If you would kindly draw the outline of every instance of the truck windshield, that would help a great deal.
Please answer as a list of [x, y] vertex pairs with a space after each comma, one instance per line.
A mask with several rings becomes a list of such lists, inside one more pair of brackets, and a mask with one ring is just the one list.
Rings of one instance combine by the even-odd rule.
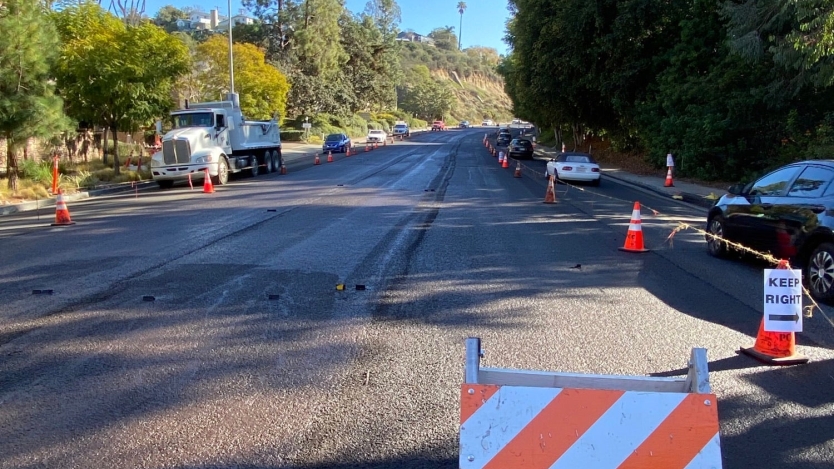
[[202, 112], [198, 113], [190, 113], [174, 115], [174, 128], [195, 127], [209, 127], [213, 126], [213, 113], [209, 112]]

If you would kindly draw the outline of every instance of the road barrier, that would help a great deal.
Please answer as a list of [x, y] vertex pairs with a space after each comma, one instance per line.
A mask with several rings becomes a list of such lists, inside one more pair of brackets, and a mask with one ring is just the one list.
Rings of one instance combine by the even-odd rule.
[[692, 348], [687, 377], [678, 378], [596, 375], [490, 368], [481, 368], [479, 359], [483, 356], [479, 337], [466, 340], [465, 382], [461, 387], [459, 467], [463, 469], [553, 467], [564, 468], [720, 469], [722, 465], [716, 396], [712, 393], [709, 382], [706, 349]]

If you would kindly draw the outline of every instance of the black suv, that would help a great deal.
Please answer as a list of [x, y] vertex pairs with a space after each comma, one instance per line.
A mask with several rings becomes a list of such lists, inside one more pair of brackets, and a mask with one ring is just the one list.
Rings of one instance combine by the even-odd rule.
[[512, 137], [511, 133], [507, 132], [502, 132], [498, 134], [496, 144], [497, 146], [508, 145], [512, 139]]
[[[720, 198], [710, 210], [707, 219], [707, 231], [715, 236], [744, 245], [761, 252], [768, 252], [776, 257], [789, 260], [792, 266], [803, 269], [803, 277], [811, 293], [816, 299], [830, 303], [834, 302], [834, 183], [834, 160], [816, 160], [795, 163], [784, 166], [745, 186], [735, 185], [728, 189], [728, 194]], [[718, 257], [726, 256], [730, 251], [725, 243], [707, 235], [708, 253]]]

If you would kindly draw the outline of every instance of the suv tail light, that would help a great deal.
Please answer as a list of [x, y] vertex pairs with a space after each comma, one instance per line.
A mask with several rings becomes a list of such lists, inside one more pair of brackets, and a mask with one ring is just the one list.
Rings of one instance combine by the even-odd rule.
[[592, 168], [591, 171], [594, 172], [599, 172], [600, 170], [601, 169], [594, 167], [596, 168]]
[[570, 166], [563, 166], [562, 169], [564, 171], [572, 171], [573, 168]]

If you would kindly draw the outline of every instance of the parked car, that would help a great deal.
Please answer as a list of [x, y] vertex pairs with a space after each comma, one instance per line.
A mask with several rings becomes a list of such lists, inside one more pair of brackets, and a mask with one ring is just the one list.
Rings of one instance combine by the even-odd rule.
[[518, 138], [511, 141], [508, 146], [508, 153], [509, 157], [517, 159], [533, 159], [534, 151], [533, 143], [527, 139], [518, 139]]
[[444, 121], [443, 121], [438, 120], [433, 122], [431, 127], [431, 131], [442, 131], [446, 130], [446, 126]]
[[464, 129], [471, 127], [469, 121], [464, 120], [459, 123], [459, 128]]
[[599, 186], [601, 179], [600, 167], [590, 154], [579, 152], [563, 152], [547, 163], [545, 177], [554, 176], [561, 181], [588, 182], [595, 186]]
[[366, 143], [384, 143], [387, 137], [387, 133], [382, 130], [374, 129], [370, 130], [366, 138]]
[[485, 119], [487, 120], [482, 121], [481, 126], [487, 127], [491, 127], [496, 125], [495, 122], [490, 119]]
[[733, 251], [723, 240], [735, 242], [761, 252], [770, 253], [778, 258], [789, 260], [792, 266], [803, 270], [803, 278], [812, 296], [818, 300], [829, 303], [834, 302], [834, 183], [834, 160], [815, 160], [789, 164], [778, 169], [745, 186], [738, 184], [730, 187], [727, 194], [721, 197], [708, 212], [706, 231], [714, 236], [706, 236], [708, 252], [713, 256], [722, 257]]
[[496, 145], [499, 146], [508, 146], [513, 139], [511, 134], [508, 132], [501, 132], [503, 133], [499, 133], [496, 139]]
[[331, 134], [326, 137], [321, 148], [323, 152], [331, 151], [336, 152], [346, 152], [352, 145], [351, 139], [345, 134]]

